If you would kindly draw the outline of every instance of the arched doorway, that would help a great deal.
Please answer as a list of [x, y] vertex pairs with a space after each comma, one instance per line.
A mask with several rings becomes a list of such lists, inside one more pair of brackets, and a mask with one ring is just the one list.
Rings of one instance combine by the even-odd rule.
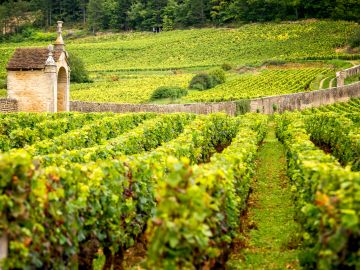
[[67, 84], [68, 82], [67, 77], [67, 73], [65, 69], [66, 68], [61, 67], [58, 73], [57, 88], [57, 112], [62, 112], [67, 111], [67, 98], [68, 100], [67, 93]]

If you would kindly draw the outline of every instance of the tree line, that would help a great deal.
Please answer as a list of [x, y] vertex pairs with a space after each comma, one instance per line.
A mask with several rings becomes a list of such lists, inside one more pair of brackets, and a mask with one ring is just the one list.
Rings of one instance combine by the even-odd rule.
[[36, 27], [45, 28], [50, 26], [60, 19], [69, 24], [81, 24], [95, 32], [108, 29], [125, 30], [151, 30], [155, 28], [162, 28], [166, 30], [193, 26], [218, 25], [241, 22], [254, 22], [292, 20], [307, 18], [325, 18], [360, 21], [360, 0], [354, 0], [27, 0], [0, 0], [0, 26], [4, 33], [8, 31], [16, 31], [23, 22], [27, 22]]

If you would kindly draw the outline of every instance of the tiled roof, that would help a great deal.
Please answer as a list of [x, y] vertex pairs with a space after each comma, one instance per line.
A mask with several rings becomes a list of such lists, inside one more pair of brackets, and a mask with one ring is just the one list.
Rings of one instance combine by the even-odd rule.
[[[18, 48], [10, 60], [7, 67], [8, 70], [18, 70], [22, 69], [26, 70], [37, 69], [44, 69], [46, 60], [47, 60], [49, 52], [47, 48]], [[59, 50], [55, 50], [53, 54], [54, 60], [57, 61], [63, 51]]]

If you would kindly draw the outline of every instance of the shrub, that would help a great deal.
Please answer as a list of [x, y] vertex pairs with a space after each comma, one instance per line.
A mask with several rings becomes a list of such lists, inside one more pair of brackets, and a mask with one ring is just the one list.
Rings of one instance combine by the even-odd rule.
[[224, 71], [228, 71], [233, 69], [232, 65], [228, 63], [224, 63], [221, 67]]
[[179, 98], [188, 94], [188, 92], [187, 90], [180, 87], [172, 86], [163, 86], [158, 88], [152, 93], [151, 100], [161, 99], [165, 98], [169, 98], [174, 99]]
[[268, 60], [264, 61], [262, 65], [265, 66], [281, 66], [286, 64], [286, 61], [280, 60]]
[[213, 70], [208, 74], [213, 77], [213, 80], [215, 84], [214, 86], [218, 84], [226, 83], [225, 82], [226, 80], [226, 76], [224, 70], [220, 69], [217, 69]]
[[201, 91], [209, 89], [215, 86], [214, 79], [213, 77], [206, 73], [201, 73], [196, 75], [192, 78], [192, 79], [189, 85], [189, 88], [192, 89], [200, 90]]
[[5, 78], [0, 78], [0, 89], [6, 89], [7, 87], [7, 83]]
[[350, 38], [349, 43], [349, 44], [351, 48], [355, 48], [360, 47], [360, 30], [357, 30], [354, 35]]
[[216, 69], [211, 71], [209, 72], [211, 73], [201, 73], [194, 76], [191, 81], [189, 85], [189, 89], [194, 89], [202, 91], [205, 90], [215, 87], [216, 85], [224, 83], [226, 79], [224, 70], [220, 69]]
[[168, 16], [166, 14], [163, 18], [163, 22], [162, 27], [163, 25], [163, 31], [170, 31], [174, 30], [174, 21]]
[[91, 82], [89, 75], [81, 58], [79, 58], [76, 54], [72, 53], [69, 53], [69, 62], [71, 70], [71, 80], [72, 82], [81, 83]]
[[236, 116], [245, 114], [249, 112], [250, 112], [250, 100], [248, 99], [242, 99], [244, 100], [239, 100], [235, 102], [236, 106]]
[[30, 25], [23, 25], [18, 28], [17, 33], [12, 33], [6, 34], [1, 37], [1, 41], [7, 41], [17, 43], [27, 41], [34, 41], [45, 42], [52, 41], [56, 38], [57, 34], [53, 32], [43, 32], [37, 29]]
[[275, 112], [279, 109], [278, 108], [277, 104], [272, 104], [273, 111]]

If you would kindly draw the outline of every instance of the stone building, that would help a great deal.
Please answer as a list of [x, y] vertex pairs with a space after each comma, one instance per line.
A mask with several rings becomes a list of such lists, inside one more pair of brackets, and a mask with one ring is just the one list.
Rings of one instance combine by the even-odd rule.
[[58, 112], [69, 111], [70, 87], [70, 69], [68, 59], [68, 54], [65, 49], [65, 45], [62, 36], [62, 26], [63, 22], [59, 21], [57, 27], [57, 31], [58, 35], [55, 43], [47, 48], [18, 48], [10, 60], [7, 67], [7, 87], [8, 97], [12, 99], [16, 99], [18, 103], [18, 110], [26, 112]]

